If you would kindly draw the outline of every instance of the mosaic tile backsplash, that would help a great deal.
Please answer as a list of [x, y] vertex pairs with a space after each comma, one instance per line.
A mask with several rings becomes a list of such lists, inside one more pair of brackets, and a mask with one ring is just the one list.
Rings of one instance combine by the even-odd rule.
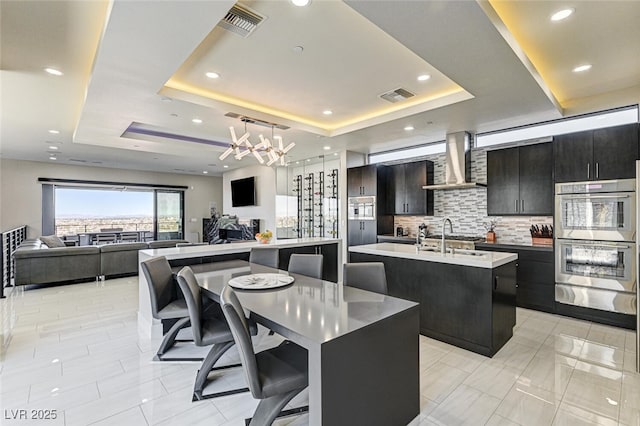
[[[485, 187], [445, 190], [434, 190], [434, 216], [394, 216], [394, 230], [400, 225], [405, 231], [409, 230], [409, 236], [415, 237], [421, 223], [428, 225], [429, 232], [435, 234], [441, 234], [443, 219], [448, 216], [453, 221], [453, 230], [455, 235], [485, 236], [490, 221], [496, 221], [495, 230], [498, 242], [527, 244], [531, 242], [529, 227], [534, 224], [541, 224], [552, 225], [554, 219], [550, 216], [487, 216], [487, 191]], [[486, 149], [474, 149], [471, 153], [471, 181], [486, 184], [487, 173], [486, 166]], [[422, 157], [420, 160], [429, 160], [434, 162], [434, 184], [443, 184], [445, 179], [445, 153]]]

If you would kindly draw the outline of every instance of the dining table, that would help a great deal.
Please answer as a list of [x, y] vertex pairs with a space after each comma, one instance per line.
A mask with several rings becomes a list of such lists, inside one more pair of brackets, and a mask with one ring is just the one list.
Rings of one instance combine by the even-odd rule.
[[246, 313], [258, 323], [308, 350], [309, 386], [309, 424], [313, 426], [324, 425], [338, 426], [355, 425], [383, 426], [406, 425], [418, 415], [420, 410], [419, 367], [419, 305], [413, 302], [348, 286], [243, 261], [235, 261], [232, 268], [196, 273], [196, 277], [205, 295], [217, 301], [222, 290], [229, 282], [245, 275], [274, 274], [293, 277], [293, 282], [274, 288], [268, 288], [259, 280], [255, 280], [256, 284], [234, 289]]

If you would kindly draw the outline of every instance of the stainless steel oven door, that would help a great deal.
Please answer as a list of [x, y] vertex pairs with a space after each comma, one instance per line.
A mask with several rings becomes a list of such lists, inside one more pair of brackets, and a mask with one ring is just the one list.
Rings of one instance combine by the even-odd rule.
[[612, 290], [630, 292], [636, 292], [636, 248], [634, 243], [624, 243], [576, 240], [566, 240], [556, 239], [556, 284], [566, 284]]
[[636, 231], [636, 192], [625, 192], [623, 193], [577, 194], [568, 194], [556, 195], [555, 218], [554, 232], [558, 238], [615, 241], [635, 241]]

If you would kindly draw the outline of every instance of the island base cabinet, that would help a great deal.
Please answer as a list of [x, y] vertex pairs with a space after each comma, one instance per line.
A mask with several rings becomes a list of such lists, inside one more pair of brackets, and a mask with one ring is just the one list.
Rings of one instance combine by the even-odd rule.
[[322, 279], [327, 281], [336, 282], [338, 281], [338, 244], [319, 244], [317, 245], [304, 246], [289, 248], [283, 248], [279, 250], [279, 262], [278, 269], [283, 270], [288, 270], [290, 258], [292, 254], [319, 254], [323, 255], [323, 270]]
[[389, 295], [420, 303], [420, 333], [425, 335], [486, 356], [493, 356], [512, 336], [516, 318], [515, 306], [516, 288], [516, 263], [512, 262], [492, 269], [447, 264], [351, 252], [350, 262], [384, 262]]

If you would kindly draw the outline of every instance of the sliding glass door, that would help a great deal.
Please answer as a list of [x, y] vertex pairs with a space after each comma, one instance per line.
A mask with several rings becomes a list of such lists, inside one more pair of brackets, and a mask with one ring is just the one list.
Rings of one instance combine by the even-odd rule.
[[160, 240], [175, 239], [184, 239], [184, 199], [182, 191], [155, 190], [155, 201], [156, 239]]

